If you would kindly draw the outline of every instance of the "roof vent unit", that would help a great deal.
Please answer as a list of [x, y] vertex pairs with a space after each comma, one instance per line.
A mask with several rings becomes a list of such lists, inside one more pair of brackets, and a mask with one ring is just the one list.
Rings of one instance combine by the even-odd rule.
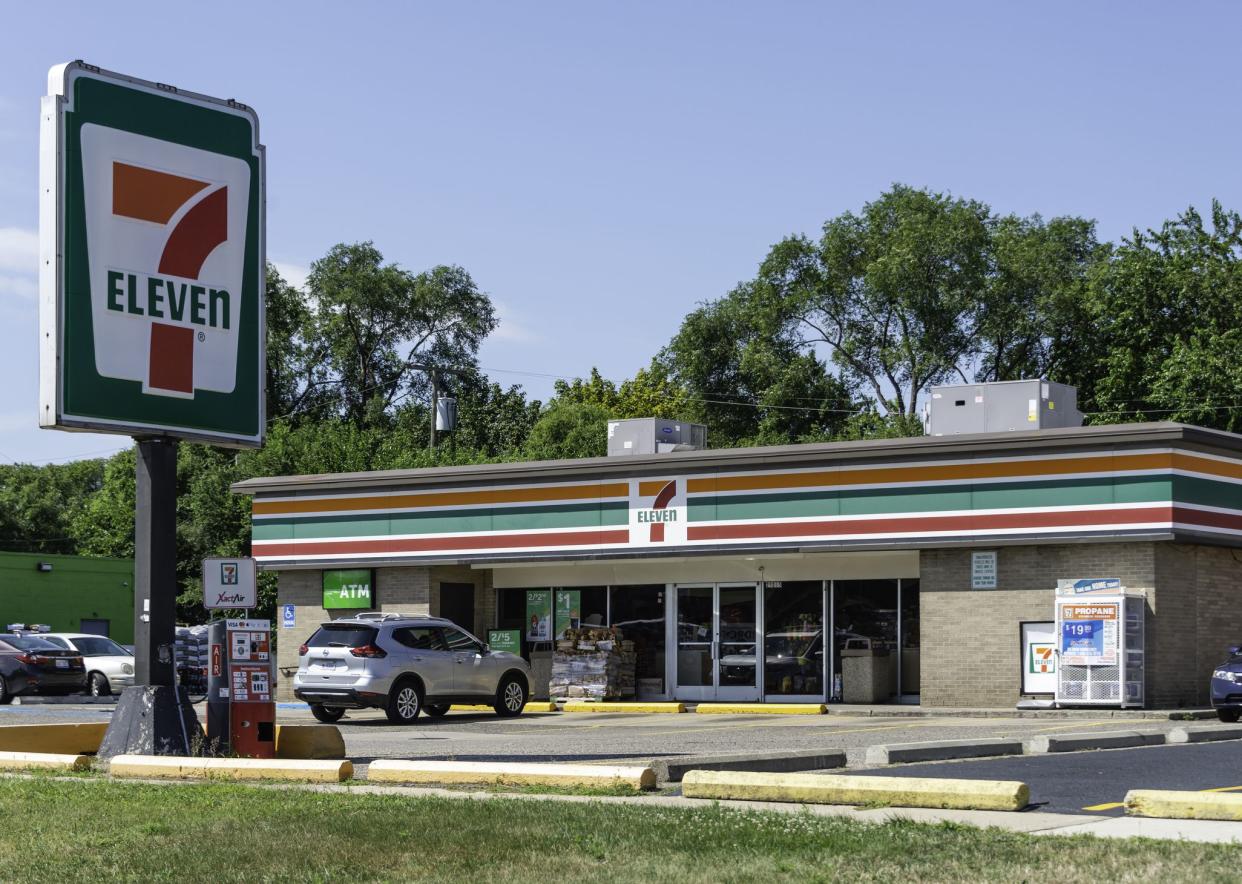
[[1077, 407], [1077, 393], [1075, 387], [1038, 379], [973, 384], [934, 386], [924, 410], [924, 428], [927, 435], [938, 436], [980, 433], [996, 433], [1082, 426], [1084, 417]]
[[707, 447], [707, 429], [705, 425], [654, 418], [608, 421], [608, 456], [651, 455], [679, 451], [700, 450]]

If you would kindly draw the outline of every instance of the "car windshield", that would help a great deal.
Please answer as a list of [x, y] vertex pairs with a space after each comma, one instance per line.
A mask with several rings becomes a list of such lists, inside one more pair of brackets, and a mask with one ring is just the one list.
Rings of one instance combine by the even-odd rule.
[[375, 627], [355, 624], [325, 624], [319, 628], [307, 643], [309, 647], [360, 647], [372, 643], [376, 635], [377, 631]]
[[79, 652], [88, 657], [109, 656], [130, 656], [122, 647], [107, 637], [83, 637], [72, 639], [73, 643]]
[[21, 650], [38, 651], [44, 651], [51, 650], [58, 651], [63, 650], [56, 645], [46, 640], [32, 636], [0, 635], [0, 639], [12, 646]]

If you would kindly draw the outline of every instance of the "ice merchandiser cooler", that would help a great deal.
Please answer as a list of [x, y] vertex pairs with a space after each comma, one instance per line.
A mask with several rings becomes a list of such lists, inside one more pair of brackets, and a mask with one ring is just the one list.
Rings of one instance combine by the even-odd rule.
[[1146, 600], [1144, 595], [1126, 591], [1117, 578], [1058, 580], [1055, 614], [1057, 645], [1057, 685], [1055, 697], [1057, 706], [1089, 706], [1140, 707], [1144, 706], [1144, 629]]

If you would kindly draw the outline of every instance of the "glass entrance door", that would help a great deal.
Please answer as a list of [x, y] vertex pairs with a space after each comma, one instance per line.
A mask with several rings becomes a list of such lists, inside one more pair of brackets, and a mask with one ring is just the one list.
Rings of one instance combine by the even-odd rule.
[[676, 595], [676, 698], [690, 700], [755, 700], [759, 698], [760, 660], [757, 650], [758, 623], [760, 618], [758, 591], [755, 584], [711, 584], [707, 585], [678, 585]]

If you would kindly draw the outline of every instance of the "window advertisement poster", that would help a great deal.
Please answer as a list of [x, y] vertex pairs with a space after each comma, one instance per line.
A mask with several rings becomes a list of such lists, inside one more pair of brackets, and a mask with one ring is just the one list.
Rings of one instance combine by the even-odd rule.
[[1075, 604], [1065, 605], [1062, 610], [1061, 651], [1062, 663], [1068, 665], [1116, 665], [1118, 658], [1118, 605], [1114, 603], [1099, 604]]
[[369, 569], [353, 569], [349, 570], [323, 570], [323, 608], [328, 609], [371, 609], [375, 607], [375, 594], [373, 590], [373, 571]]
[[1056, 624], [1051, 621], [1030, 621], [1021, 623], [1022, 684], [1021, 693], [1026, 694], [1054, 694], [1057, 687], [1057, 661]]
[[555, 590], [555, 635], [558, 640], [563, 639], [566, 629], [578, 629], [580, 625], [581, 611], [581, 592], [577, 590]]
[[532, 642], [548, 642], [552, 640], [552, 620], [551, 616], [552, 600], [551, 590], [527, 590], [526, 595], [526, 640]]
[[972, 553], [971, 560], [971, 589], [976, 590], [997, 588], [997, 551], [981, 551]]
[[488, 635], [488, 645], [494, 651], [499, 651], [520, 654], [521, 648], [520, 630], [489, 630]]

